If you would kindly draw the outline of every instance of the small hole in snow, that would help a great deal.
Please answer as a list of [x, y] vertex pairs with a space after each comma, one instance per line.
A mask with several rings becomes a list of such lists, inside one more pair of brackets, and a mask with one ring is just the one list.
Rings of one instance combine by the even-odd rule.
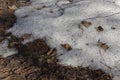
[[51, 9], [50, 12], [50, 13], [54, 13]]
[[91, 62], [93, 63], [94, 61], [92, 58]]
[[36, 10], [41, 10], [41, 8], [36, 8]]
[[48, 6], [44, 5], [43, 4], [42, 8], [46, 8]]
[[112, 31], [113, 30], [117, 29], [115, 27], [111, 27]]
[[84, 44], [88, 46], [90, 44], [88, 43]]

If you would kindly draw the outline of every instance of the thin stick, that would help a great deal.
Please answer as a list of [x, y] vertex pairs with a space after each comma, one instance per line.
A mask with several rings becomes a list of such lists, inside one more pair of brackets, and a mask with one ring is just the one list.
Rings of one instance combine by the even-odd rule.
[[99, 52], [99, 53], [101, 57], [105, 63], [106, 64], [102, 63], [102, 64], [106, 66], [110, 72], [109, 74], [112, 78], [112, 74], [111, 69], [113, 69], [109, 66], [107, 64], [103, 56], [102, 55], [100, 48], [98, 46]]

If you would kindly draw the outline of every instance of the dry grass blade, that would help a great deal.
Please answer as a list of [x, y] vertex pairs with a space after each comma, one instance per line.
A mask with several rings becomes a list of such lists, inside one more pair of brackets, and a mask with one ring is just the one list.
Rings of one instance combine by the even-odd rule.
[[12, 10], [16, 10], [18, 8], [14, 5], [10, 6], [7, 7]]
[[47, 55], [49, 55], [54, 56], [56, 53], [56, 49], [54, 49], [56, 48], [52, 49], [49, 51], [48, 51]]
[[[99, 53], [104, 62], [105, 63], [100, 62], [103, 64], [107, 67], [110, 72], [109, 74], [109, 78], [107, 75], [107, 79], [109, 79], [107, 80], [112, 79], [113, 75], [112, 77], [111, 68], [111, 67], [107, 65], [107, 64], [101, 52], [100, 48], [103, 48], [105, 50], [109, 48], [108, 45], [107, 46], [104, 42], [103, 44], [99, 39], [98, 42]], [[103, 47], [103, 45], [104, 45], [104, 46]], [[105, 46], [106, 46], [106, 47], [105, 48]]]

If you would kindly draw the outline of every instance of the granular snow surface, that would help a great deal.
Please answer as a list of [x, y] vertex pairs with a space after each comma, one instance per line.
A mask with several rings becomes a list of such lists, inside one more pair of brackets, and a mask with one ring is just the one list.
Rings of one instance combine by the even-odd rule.
[[[31, 0], [32, 4], [28, 6], [19, 8], [20, 9], [16, 10], [15, 14], [17, 17], [17, 21], [12, 28], [7, 31], [9, 31], [18, 36], [20, 36], [25, 33], [32, 33], [33, 35], [32, 39], [27, 41], [35, 40], [33, 39], [41, 38], [45, 39], [48, 45], [53, 48], [57, 48], [58, 54], [59, 63], [64, 65], [79, 66], [89, 66], [97, 69], [99, 68], [105, 70], [105, 71], [113, 74], [114, 76], [114, 80], [120, 80], [120, 0], [69, 0]], [[79, 28], [80, 23], [84, 20], [88, 21], [92, 23], [92, 24], [89, 28], [84, 27], [84, 31]], [[110, 47], [106, 50], [99, 48], [98, 48], [97, 44], [98, 40], [105, 43]], [[68, 43], [72, 46], [72, 50], [68, 51], [64, 49], [61, 45], [66, 43]], [[96, 31], [96, 27], [97, 27], [101, 25], [104, 29], [104, 31], [100, 32]]]

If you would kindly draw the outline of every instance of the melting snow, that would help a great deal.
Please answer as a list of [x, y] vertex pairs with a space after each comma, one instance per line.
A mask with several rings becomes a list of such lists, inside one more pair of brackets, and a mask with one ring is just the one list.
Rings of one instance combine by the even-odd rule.
[[[110, 72], [114, 74], [115, 77], [114, 80], [120, 80], [120, 51], [120, 1], [118, 0], [71, 0], [70, 2], [67, 0], [31, 0], [32, 4], [30, 6], [24, 7], [21, 8], [16, 11], [15, 14], [17, 17], [17, 22], [13, 25], [15, 26], [8, 31], [14, 32], [12, 33], [16, 35], [20, 36], [25, 33], [32, 33], [34, 37], [33, 39], [40, 38], [42, 38], [46, 39], [47, 43], [53, 48], [57, 48], [58, 52], [58, 56], [59, 62], [60, 64], [76, 66], [90, 66], [96, 68], [100, 68], [106, 71], [106, 72]], [[80, 29], [79, 28], [79, 24], [84, 20], [92, 22], [92, 25], [88, 28], [84, 28], [84, 31]], [[107, 43], [108, 46], [109, 44], [109, 49], [105, 50], [98, 48], [97, 43], [99, 39], [103, 42]], [[67, 51], [59, 44], [65, 44], [63, 43], [68, 43], [72, 46], [73, 50], [69, 51]], [[97, 32], [95, 28], [99, 26], [103, 26], [104, 30], [103, 32]], [[116, 30], [111, 29], [113, 26]]]
[[11, 49], [8, 48], [8, 41], [7, 40], [3, 41], [0, 45], [0, 55], [3, 57], [7, 57], [17, 53], [18, 52], [14, 49], [13, 48]]

